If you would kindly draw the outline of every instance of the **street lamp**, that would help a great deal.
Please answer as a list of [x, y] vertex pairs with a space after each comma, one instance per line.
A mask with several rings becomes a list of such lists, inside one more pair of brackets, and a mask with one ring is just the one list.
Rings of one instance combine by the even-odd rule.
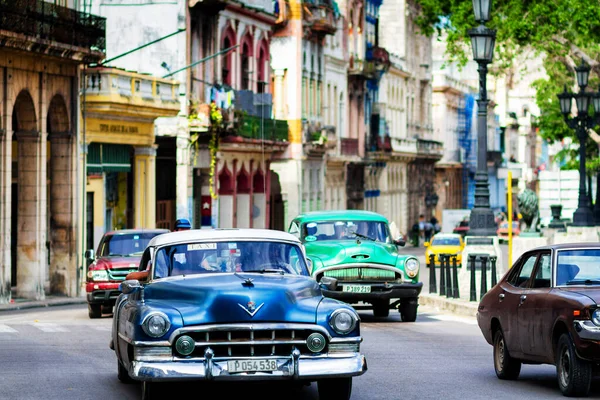
[[[563, 92], [557, 95], [559, 102], [561, 112], [569, 128], [576, 130], [578, 140], [580, 144], [579, 153], [579, 192], [578, 207], [573, 216], [573, 226], [595, 226], [594, 216], [591, 209], [587, 191], [585, 162], [586, 164], [586, 156], [585, 152], [588, 128], [592, 128], [600, 122], [600, 92], [593, 93], [584, 91], [588, 85], [589, 75], [591, 68], [582, 61], [581, 65], [575, 67], [577, 82], [580, 89], [578, 93], [571, 93], [567, 91], [566, 84]], [[575, 99], [577, 110], [577, 116], [570, 117], [573, 99]], [[589, 108], [591, 102], [594, 110], [593, 117], [589, 113]], [[600, 224], [600, 220], [595, 222]]]
[[490, 207], [490, 199], [487, 164], [487, 111], [488, 103], [486, 82], [487, 78], [487, 65], [492, 62], [496, 36], [496, 30], [487, 28], [484, 24], [490, 19], [491, 5], [491, 0], [473, 0], [475, 19], [481, 24], [477, 27], [468, 31], [471, 41], [474, 60], [478, 63], [479, 81], [480, 89], [478, 103], [478, 142], [477, 169], [475, 177], [475, 200], [474, 207], [471, 212], [469, 226], [469, 236], [494, 236], [496, 232], [496, 226], [493, 212]]

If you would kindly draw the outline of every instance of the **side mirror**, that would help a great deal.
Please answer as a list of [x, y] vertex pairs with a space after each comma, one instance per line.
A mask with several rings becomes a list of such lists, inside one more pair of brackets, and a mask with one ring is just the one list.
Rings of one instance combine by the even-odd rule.
[[88, 249], [90, 250], [86, 250], [84, 254], [85, 259], [92, 260], [93, 260], [95, 256], [94, 251], [93, 249]]
[[135, 292], [141, 289], [142, 287], [139, 281], [137, 280], [125, 280], [120, 284], [120, 288], [123, 294], [130, 294]]
[[337, 288], [337, 279], [330, 277], [324, 277], [326, 276], [322, 277], [319, 283], [319, 286], [323, 289], [331, 291], [335, 291]]
[[308, 269], [309, 267], [309, 273], [311, 273], [312, 275], [313, 267], [313, 263], [311, 259], [307, 259]]
[[399, 238], [395, 240], [394, 239], [394, 244], [398, 246], [403, 247], [405, 246], [406, 242], [403, 238]]

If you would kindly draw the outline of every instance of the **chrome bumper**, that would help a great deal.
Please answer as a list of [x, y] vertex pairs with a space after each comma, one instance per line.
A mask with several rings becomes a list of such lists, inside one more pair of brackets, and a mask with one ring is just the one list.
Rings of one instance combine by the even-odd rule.
[[574, 326], [575, 330], [580, 338], [590, 340], [596, 341], [600, 341], [600, 328], [591, 321], [589, 320], [574, 320]]
[[336, 354], [335, 356], [328, 355], [314, 356], [302, 356], [299, 352], [295, 352], [289, 357], [261, 357], [261, 359], [277, 359], [277, 370], [270, 372], [259, 372], [229, 373], [227, 361], [238, 359], [250, 360], [253, 358], [214, 358], [209, 355], [199, 360], [160, 361], [156, 362], [144, 361], [133, 361], [129, 370], [129, 374], [133, 379], [143, 381], [175, 381], [192, 380], [247, 381], [288, 380], [292, 379], [313, 381], [324, 378], [349, 377], [363, 375], [367, 370], [367, 364], [364, 355], [357, 353]]

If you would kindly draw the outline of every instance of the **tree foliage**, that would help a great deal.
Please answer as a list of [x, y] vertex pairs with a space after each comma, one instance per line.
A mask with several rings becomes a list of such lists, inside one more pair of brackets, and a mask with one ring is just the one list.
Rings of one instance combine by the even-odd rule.
[[[598, 76], [600, 72], [600, 1], [562, 0], [498, 0], [492, 2], [491, 20], [485, 26], [498, 30], [493, 64], [490, 69], [491, 73], [503, 74], [508, 73], [515, 67], [514, 60], [527, 51], [534, 57], [543, 57], [547, 78], [538, 80], [533, 83], [536, 90], [536, 101], [541, 113], [537, 122], [542, 137], [551, 143], [570, 137], [577, 141], [575, 134], [563, 121], [557, 97], [565, 85], [572, 91], [575, 81], [574, 68], [582, 59], [592, 67], [589, 89], [598, 90]], [[447, 33], [447, 59], [463, 65], [472, 57], [468, 30], [477, 26], [473, 13], [472, 0], [416, 0], [422, 11], [416, 22], [422, 33], [429, 36]], [[586, 146], [593, 151], [590, 156], [598, 154], [598, 148], [593, 146]], [[565, 155], [567, 164], [571, 164], [573, 160], [566, 151]]]

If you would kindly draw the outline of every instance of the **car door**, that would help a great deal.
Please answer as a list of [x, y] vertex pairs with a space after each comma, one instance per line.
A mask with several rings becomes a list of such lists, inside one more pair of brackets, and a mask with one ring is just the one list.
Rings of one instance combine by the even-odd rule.
[[550, 291], [551, 263], [551, 251], [542, 251], [538, 256], [532, 278], [529, 283], [529, 287], [525, 292], [521, 299], [518, 309], [519, 329], [519, 335], [523, 353], [533, 359], [545, 358], [544, 337], [547, 333], [548, 327], [550, 323], [552, 313], [547, 302], [547, 298]]
[[520, 339], [519, 330], [518, 312], [520, 304], [528, 289], [530, 279], [535, 266], [538, 254], [536, 253], [526, 253], [513, 268], [507, 280], [500, 284], [501, 291], [498, 296], [500, 321], [508, 348], [512, 355], [515, 356], [522, 354], [522, 347]]

